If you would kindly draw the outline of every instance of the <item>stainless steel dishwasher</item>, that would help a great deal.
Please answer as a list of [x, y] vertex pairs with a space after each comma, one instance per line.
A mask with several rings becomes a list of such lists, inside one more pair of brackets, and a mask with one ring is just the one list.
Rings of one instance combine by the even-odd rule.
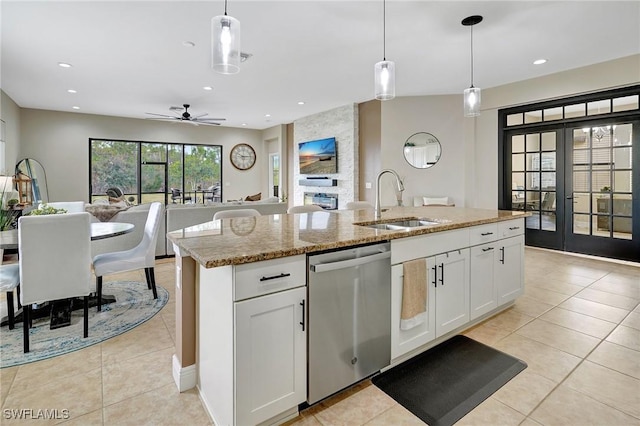
[[308, 257], [309, 276], [308, 287], [308, 403], [312, 404], [390, 365], [391, 288], [390, 243], [384, 243], [341, 250]]

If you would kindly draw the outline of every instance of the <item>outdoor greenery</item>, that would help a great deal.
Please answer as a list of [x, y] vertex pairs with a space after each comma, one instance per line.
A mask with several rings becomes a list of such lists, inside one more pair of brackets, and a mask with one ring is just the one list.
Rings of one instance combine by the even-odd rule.
[[[161, 194], [163, 199], [165, 194], [170, 193], [170, 188], [177, 188], [184, 192], [200, 188], [208, 188], [221, 182], [221, 169], [222, 147], [217, 145], [196, 145], [105, 140], [91, 139], [90, 143], [91, 157], [90, 172], [92, 200], [103, 196], [109, 187], [120, 187], [125, 195], [135, 196], [139, 202], [147, 202], [149, 197], [157, 198]], [[140, 172], [140, 182], [138, 178], [138, 165]], [[138, 195], [138, 184], [141, 189]]]
[[34, 209], [30, 211], [27, 215], [43, 215], [60, 214], [67, 213], [67, 210], [62, 208], [58, 209], [45, 204], [36, 209]]

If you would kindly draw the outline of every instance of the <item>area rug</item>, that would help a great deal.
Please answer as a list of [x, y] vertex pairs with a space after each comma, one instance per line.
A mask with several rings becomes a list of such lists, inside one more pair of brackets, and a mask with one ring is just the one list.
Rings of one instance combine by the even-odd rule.
[[430, 426], [452, 425], [527, 367], [526, 363], [511, 356], [461, 335], [457, 335], [445, 342], [373, 378], [371, 382]]
[[103, 283], [103, 294], [115, 296], [115, 302], [103, 305], [101, 312], [97, 312], [95, 307], [89, 309], [89, 322], [88, 337], [83, 339], [83, 309], [72, 311], [70, 326], [51, 330], [49, 317], [34, 320], [30, 333], [30, 353], [23, 354], [23, 331], [22, 322], [17, 322], [14, 330], [9, 330], [7, 325], [0, 328], [0, 369], [46, 359], [78, 350], [101, 342], [130, 330], [150, 319], [164, 307], [170, 297], [167, 290], [157, 285], [157, 299], [153, 299], [153, 295], [145, 282], [125, 281], [115, 281]]

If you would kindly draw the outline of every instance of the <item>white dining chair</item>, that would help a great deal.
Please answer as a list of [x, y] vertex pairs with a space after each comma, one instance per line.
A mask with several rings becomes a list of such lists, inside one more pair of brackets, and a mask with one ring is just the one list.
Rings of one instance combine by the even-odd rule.
[[24, 216], [19, 218], [18, 226], [20, 284], [20, 300], [23, 306], [24, 352], [29, 352], [29, 341], [31, 305], [37, 303], [75, 297], [84, 297], [84, 337], [88, 337], [88, 296], [92, 292], [90, 246], [90, 214], [85, 212], [58, 215]]
[[347, 202], [345, 208], [348, 210], [371, 209], [372, 211], [375, 207], [371, 204], [365, 201], [353, 201], [351, 202]]
[[74, 201], [72, 202], [55, 202], [43, 203], [39, 205], [39, 208], [42, 208], [44, 205], [58, 209], [65, 209], [69, 213], [79, 213], [85, 211], [85, 201]]
[[317, 211], [323, 211], [324, 209], [317, 205], [311, 204], [307, 204], [309, 205], [305, 205], [293, 206], [288, 208], [287, 213], [291, 214], [300, 213], [307, 213]]
[[97, 311], [101, 311], [102, 299], [102, 286], [103, 276], [111, 274], [130, 271], [144, 268], [148, 288], [152, 290], [154, 299], [157, 299], [157, 294], [154, 271], [155, 263], [155, 251], [159, 228], [162, 217], [162, 204], [158, 202], [153, 202], [150, 206], [148, 215], [146, 220], [143, 238], [137, 246], [131, 249], [122, 251], [99, 254], [93, 258], [93, 264], [94, 270], [96, 277], [96, 290], [98, 299], [97, 306]]
[[261, 215], [257, 210], [253, 209], [232, 209], [228, 210], [224, 210], [218, 211], [213, 215], [213, 220], [217, 220], [226, 218], [249, 217], [256, 217]]
[[14, 288], [19, 290], [20, 274], [19, 264], [15, 263], [16, 264], [2, 265], [0, 267], [0, 292], [6, 292], [6, 298], [8, 322], [9, 331], [10, 330], [14, 329], [15, 323], [14, 295], [13, 294]]

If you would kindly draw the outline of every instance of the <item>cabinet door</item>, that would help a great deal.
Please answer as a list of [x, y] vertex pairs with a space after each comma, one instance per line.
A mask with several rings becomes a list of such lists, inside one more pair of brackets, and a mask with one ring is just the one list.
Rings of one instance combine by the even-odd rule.
[[470, 248], [470, 319], [473, 320], [489, 312], [497, 307], [497, 289], [495, 277], [496, 257], [498, 250], [497, 243], [490, 243]]
[[469, 248], [461, 249], [436, 256], [436, 267], [435, 271], [436, 285], [436, 337], [441, 336], [463, 325], [469, 321]]
[[426, 320], [422, 323], [408, 330], [401, 330], [400, 326], [403, 286], [403, 268], [402, 264], [392, 266], [391, 275], [391, 296], [392, 300], [391, 313], [392, 317], [391, 324], [391, 356], [392, 360], [397, 358], [427, 343], [435, 338], [435, 289], [433, 281], [433, 276], [430, 277], [428, 271], [432, 270], [435, 266], [435, 257], [426, 258], [427, 264], [427, 283]]
[[498, 241], [499, 251], [496, 262], [496, 278], [498, 294], [498, 306], [514, 300], [524, 293], [524, 235], [513, 237]]
[[[235, 372], [235, 425], [255, 425], [296, 406], [306, 400], [306, 320], [303, 313], [306, 305], [306, 287], [298, 288], [235, 303], [235, 353], [236, 357]], [[206, 329], [199, 332], [206, 333]]]

